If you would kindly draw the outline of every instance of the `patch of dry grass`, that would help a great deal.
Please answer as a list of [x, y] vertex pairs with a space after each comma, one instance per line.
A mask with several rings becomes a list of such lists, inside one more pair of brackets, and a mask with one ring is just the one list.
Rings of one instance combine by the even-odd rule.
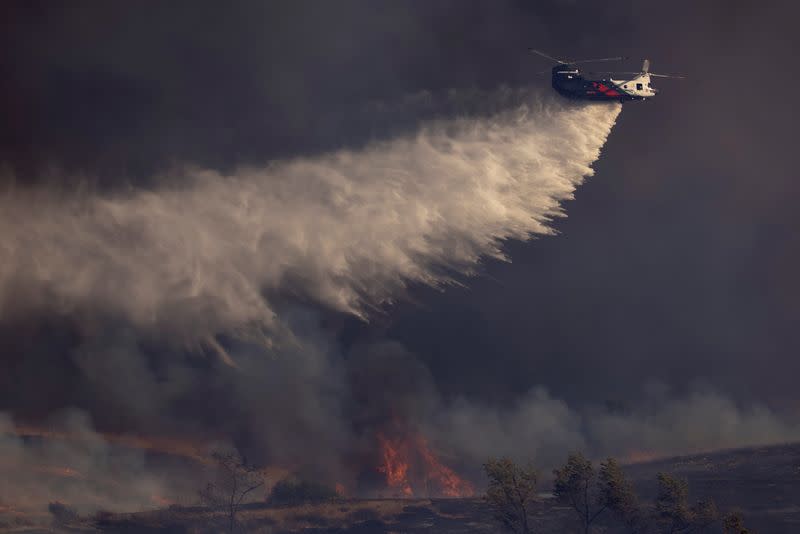
[[[237, 514], [237, 521], [248, 533], [299, 532], [309, 528], [348, 528], [363, 522], [379, 522], [389, 525], [397, 523], [398, 517], [410, 506], [432, 509], [430, 500], [375, 499], [371, 500], [340, 500], [323, 503], [288, 506], [270, 506], [259, 504], [248, 505]], [[188, 532], [194, 534], [219, 531], [227, 525], [226, 512], [197, 507], [171, 507], [165, 509], [126, 514], [101, 514], [95, 517], [96, 525], [101, 529], [113, 530], [114, 525], [135, 525], [143, 531], [163, 528], [173, 525], [180, 525]]]
[[[410, 505], [409, 501], [388, 499], [386, 500], [345, 500], [316, 504], [309, 504], [287, 507], [273, 507], [253, 508], [244, 510], [238, 515], [241, 521], [251, 527], [256, 527], [260, 524], [267, 523], [279, 530], [300, 531], [306, 528], [322, 527], [333, 528], [345, 528], [364, 521], [377, 520], [388, 524], [394, 522], [396, 516], [402, 513], [404, 508]], [[430, 506], [431, 500], [420, 500], [413, 503], [418, 506]]]

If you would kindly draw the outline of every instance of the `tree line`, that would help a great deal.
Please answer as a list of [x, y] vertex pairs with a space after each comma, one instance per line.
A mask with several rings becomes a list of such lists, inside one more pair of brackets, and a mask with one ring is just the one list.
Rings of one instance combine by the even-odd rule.
[[[721, 513], [713, 500], [702, 500], [690, 504], [687, 482], [668, 473], [657, 473], [658, 492], [653, 503], [645, 503], [639, 498], [633, 484], [626, 476], [619, 463], [614, 458], [607, 458], [596, 471], [592, 462], [579, 453], [569, 454], [566, 463], [553, 471], [552, 496], [560, 503], [572, 509], [582, 532], [589, 534], [600, 518], [606, 516], [616, 523], [617, 531], [632, 534], [666, 533], [671, 534], [687, 534], [707, 531], [713, 527], [727, 534], [754, 534], [744, 526], [741, 514], [736, 512]], [[539, 473], [532, 464], [519, 465], [507, 458], [491, 458], [483, 466], [489, 482], [486, 494], [486, 500], [495, 517], [507, 531], [520, 534], [530, 534], [535, 532], [532, 522], [533, 511], [540, 498]]]

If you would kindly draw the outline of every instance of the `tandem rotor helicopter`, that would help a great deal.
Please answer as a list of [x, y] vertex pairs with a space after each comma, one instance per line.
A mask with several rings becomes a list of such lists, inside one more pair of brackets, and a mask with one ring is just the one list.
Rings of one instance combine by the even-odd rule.
[[[555, 58], [543, 52], [531, 48], [529, 51], [556, 63], [552, 70], [552, 87], [560, 94], [569, 98], [577, 99], [625, 102], [635, 100], [645, 100], [653, 97], [658, 93], [657, 89], [651, 86], [651, 77], [684, 79], [684, 76], [657, 74], [649, 72], [650, 61], [645, 58], [640, 72], [610, 72], [599, 75], [588, 73], [589, 77], [584, 77], [579, 69], [575, 65], [585, 63], [616, 61], [624, 60], [624, 57], [614, 57], [572, 61]], [[622, 78], [616, 79], [615, 75], [629, 75]]]

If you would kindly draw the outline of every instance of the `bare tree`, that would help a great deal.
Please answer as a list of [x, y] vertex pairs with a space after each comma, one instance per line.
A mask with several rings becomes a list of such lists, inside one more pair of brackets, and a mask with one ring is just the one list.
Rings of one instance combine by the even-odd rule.
[[560, 501], [570, 505], [576, 512], [585, 533], [589, 534], [591, 525], [600, 514], [608, 508], [595, 483], [595, 475], [591, 461], [587, 459], [580, 453], [574, 453], [569, 455], [566, 463], [562, 468], [554, 470], [555, 481], [553, 494]]
[[209, 484], [199, 492], [201, 502], [210, 507], [224, 510], [227, 514], [229, 526], [228, 533], [233, 533], [237, 523], [236, 515], [245, 499], [254, 491], [264, 485], [263, 475], [254, 467], [248, 464], [246, 460], [236, 451], [213, 451], [212, 456], [217, 465], [217, 481]]
[[538, 480], [538, 473], [530, 464], [524, 467], [517, 466], [509, 458], [494, 459], [490, 458], [483, 467], [489, 479], [489, 483], [486, 494], [486, 499], [496, 518], [511, 532], [522, 534], [527, 534], [531, 532], [529, 521], [530, 508], [537, 498], [536, 491]]

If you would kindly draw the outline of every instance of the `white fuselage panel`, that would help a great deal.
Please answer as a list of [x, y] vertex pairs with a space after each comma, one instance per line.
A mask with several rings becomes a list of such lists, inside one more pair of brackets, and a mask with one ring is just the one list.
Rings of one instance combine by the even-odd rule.
[[619, 89], [632, 96], [642, 98], [648, 98], [654, 96], [658, 91], [650, 85], [650, 74], [644, 73], [628, 80], [611, 79], [611, 81], [619, 87]]

